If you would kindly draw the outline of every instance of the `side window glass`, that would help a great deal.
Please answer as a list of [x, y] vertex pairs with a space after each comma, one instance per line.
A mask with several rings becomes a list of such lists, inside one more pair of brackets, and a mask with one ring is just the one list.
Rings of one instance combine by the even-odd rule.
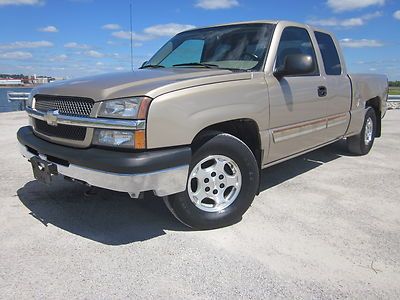
[[163, 60], [161, 64], [166, 67], [171, 67], [175, 64], [184, 63], [200, 63], [203, 51], [204, 45], [204, 40], [186, 40], [180, 45]]
[[303, 76], [319, 76], [319, 71], [315, 53], [313, 45], [310, 37], [306, 29], [297, 27], [288, 27], [283, 30], [280, 42], [278, 47], [276, 63], [275, 68], [284, 67], [285, 60], [288, 55], [299, 54], [305, 54], [311, 56], [315, 62], [315, 69], [309, 73]]
[[315, 36], [317, 40], [323, 60], [326, 74], [329, 75], [341, 75], [342, 69], [338, 53], [335, 45], [330, 35], [320, 32], [315, 32]]

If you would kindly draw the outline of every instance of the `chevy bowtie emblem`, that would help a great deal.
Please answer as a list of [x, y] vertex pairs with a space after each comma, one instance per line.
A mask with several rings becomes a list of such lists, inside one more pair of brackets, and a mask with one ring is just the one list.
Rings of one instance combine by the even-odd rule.
[[58, 125], [57, 122], [59, 114], [59, 111], [57, 110], [48, 110], [44, 116], [44, 121], [46, 121], [48, 125], [52, 126], [56, 126]]

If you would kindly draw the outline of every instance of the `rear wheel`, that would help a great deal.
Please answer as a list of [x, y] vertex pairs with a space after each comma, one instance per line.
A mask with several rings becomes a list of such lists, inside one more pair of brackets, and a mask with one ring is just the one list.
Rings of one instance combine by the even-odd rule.
[[238, 222], [250, 206], [255, 196], [258, 187], [259, 175], [258, 165], [252, 152], [242, 141], [229, 134], [217, 134], [206, 142], [194, 153], [187, 182], [187, 189], [183, 192], [164, 198], [167, 206], [177, 219], [189, 227], [200, 229], [212, 229], [227, 226]]
[[366, 113], [364, 122], [363, 127], [361, 131], [358, 135], [349, 137], [347, 139], [348, 150], [352, 153], [358, 155], [364, 155], [368, 154], [373, 145], [376, 133], [377, 123], [376, 116], [375, 112], [373, 108], [368, 108]]

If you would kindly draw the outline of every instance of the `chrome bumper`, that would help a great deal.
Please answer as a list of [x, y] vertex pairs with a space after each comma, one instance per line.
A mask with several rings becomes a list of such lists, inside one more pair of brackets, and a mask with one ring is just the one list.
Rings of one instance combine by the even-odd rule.
[[[71, 164], [68, 166], [57, 164], [48, 160], [46, 155], [39, 154], [40, 158], [49, 162], [57, 166], [57, 172], [70, 178], [85, 182], [90, 185], [121, 192], [128, 192], [132, 198], [138, 198], [141, 192], [150, 191], [154, 191], [155, 195], [161, 197], [185, 191], [189, 167], [188, 165], [166, 169], [151, 173], [131, 174], [123, 174], [106, 172], [98, 170], [90, 169]], [[19, 144], [20, 151], [23, 156], [29, 160], [36, 155], [28, 151], [27, 147], [20, 143]]]

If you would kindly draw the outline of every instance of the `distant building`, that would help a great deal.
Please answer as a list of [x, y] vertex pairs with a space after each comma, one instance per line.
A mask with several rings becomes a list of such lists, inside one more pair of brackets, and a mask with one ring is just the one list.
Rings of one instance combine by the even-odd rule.
[[65, 78], [63, 77], [54, 77], [50, 79], [49, 82], [58, 81], [65, 80]]
[[11, 78], [7, 79], [0, 79], [0, 86], [19, 86], [23, 85], [23, 83], [21, 79], [14, 79]]
[[49, 82], [49, 78], [47, 77], [37, 76], [39, 77], [37, 77], [33, 80], [34, 84], [45, 84]]

